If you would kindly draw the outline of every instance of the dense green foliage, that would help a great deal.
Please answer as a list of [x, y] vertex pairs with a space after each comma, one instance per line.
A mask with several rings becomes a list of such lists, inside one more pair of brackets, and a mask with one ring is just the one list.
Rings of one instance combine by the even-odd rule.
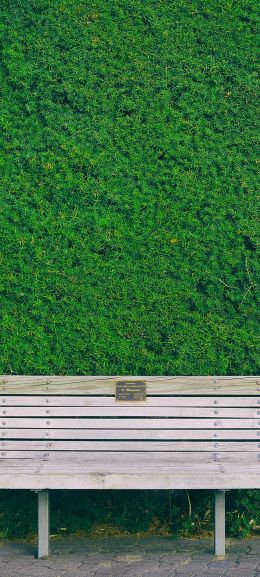
[[2, 258], [1, 299], [2, 319], [0, 372], [82, 374], [251, 374], [256, 372], [256, 248], [257, 234], [255, 185], [257, 169], [255, 139], [256, 107], [256, 43], [254, 35], [256, 23], [256, 1], [142, 0], [2, 0], [2, 100], [1, 115], [4, 143], [1, 207]]
[[[136, 534], [167, 534], [187, 536], [207, 534], [213, 531], [214, 521], [214, 506], [213, 495], [206, 491], [55, 491], [51, 491], [51, 534], [69, 534], [79, 532], [99, 536], [121, 533]], [[37, 498], [34, 493], [26, 491], [1, 491], [0, 522], [0, 539], [16, 537], [23, 537], [37, 533]], [[233, 491], [227, 494], [226, 524], [228, 534], [235, 536], [246, 536], [256, 527], [260, 528], [260, 491]]]
[[259, 263], [257, 259], [256, 178], [257, 164], [255, 139], [256, 113], [256, 0], [52, 0], [1, 0], [1, 99], [0, 120], [2, 129], [0, 226], [1, 322], [0, 373], [45, 374], [253, 374], [257, 371], [257, 306], [256, 291]]

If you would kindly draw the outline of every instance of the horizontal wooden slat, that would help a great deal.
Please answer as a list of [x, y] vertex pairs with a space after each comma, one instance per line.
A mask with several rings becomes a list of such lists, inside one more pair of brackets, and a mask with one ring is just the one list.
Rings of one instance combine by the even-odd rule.
[[43, 440], [39, 441], [35, 440], [28, 441], [22, 440], [16, 441], [0, 441], [1, 452], [10, 451], [65, 451], [118, 451], [165, 452], [176, 452], [217, 451], [241, 452], [251, 451], [260, 453], [260, 442], [236, 442], [232, 441], [228, 442], [214, 441], [177, 441], [173, 442], [169, 441], [106, 441], [86, 441], [82, 440], [72, 441], [57, 441]]
[[134, 402], [116, 402], [115, 398], [110, 396], [105, 397], [99, 396], [54, 396], [45, 396], [37, 395], [33, 396], [27, 395], [20, 396], [16, 395], [10, 396], [4, 395], [0, 395], [0, 403], [3, 407], [14, 406], [59, 407], [130, 407], [128, 406], [145, 407], [211, 407], [215, 408], [228, 407], [237, 407], [241, 408], [254, 407], [260, 407], [260, 396], [228, 397], [223, 396], [205, 397], [196, 396], [192, 397], [187, 396], [171, 397], [164, 396], [160, 397], [156, 396], [147, 397], [147, 401]]
[[249, 419], [260, 418], [260, 409], [248, 408], [217, 408], [195, 407], [142, 407], [134, 406], [122, 407], [118, 406], [116, 407], [53, 407], [49, 408], [41, 407], [0, 407], [0, 417], [43, 417], [47, 418], [52, 417], [111, 417], [135, 417], [164, 417], [204, 418], [224, 418]]
[[250, 468], [260, 473], [260, 463], [259, 454], [254, 452], [239, 452], [239, 459], [237, 454], [233, 452], [190, 452], [187, 459], [187, 452], [157, 452], [153, 453], [143, 452], [102, 452], [90, 451], [86, 452], [48, 451], [4, 451], [0, 453], [0, 472], [4, 471], [13, 465], [16, 467], [19, 461], [21, 467], [35, 461], [40, 468], [42, 463], [47, 463], [44, 467], [49, 470], [63, 472], [76, 470], [98, 472], [102, 473], [113, 472], [133, 472], [138, 473], [148, 471], [154, 472], [174, 469], [180, 466], [180, 474], [182, 469], [188, 469], [192, 472], [193, 464], [199, 464], [205, 468], [215, 462], [221, 465], [225, 465], [232, 466], [234, 470], [243, 466]]
[[47, 392], [49, 395], [56, 394], [71, 394], [78, 395], [87, 394], [91, 395], [100, 394], [107, 394], [114, 395], [116, 381], [121, 380], [145, 380], [147, 383], [147, 390], [148, 394], [157, 394], [161, 395], [178, 394], [189, 395], [193, 394], [216, 395], [239, 395], [245, 394], [257, 395], [260, 390], [260, 376], [139, 376], [25, 376], [3, 375], [0, 378], [0, 392], [7, 394], [23, 394], [25, 393], [42, 394]]
[[[127, 452], [105, 451], [101, 452], [93, 451], [70, 452], [64, 451], [47, 452], [39, 451], [5, 451], [0, 453], [0, 463], [4, 462], [7, 458], [14, 459], [35, 459], [41, 461], [46, 456], [55, 466], [57, 462], [67, 462], [70, 467], [75, 463], [84, 463], [88, 466], [97, 465], [102, 467], [106, 466], [110, 467], [114, 466], [129, 465], [136, 467], [140, 465], [145, 465], [149, 466], [153, 464], [164, 463], [168, 466], [173, 466], [173, 464], [179, 462], [185, 466], [189, 467], [192, 462], [201, 462], [206, 463], [212, 461], [213, 454], [216, 455], [220, 452], [215, 451], [204, 453], [200, 451], [189, 454], [189, 460], [185, 452], [178, 451], [174, 453], [167, 451], [152, 453], [131, 451]], [[259, 456], [253, 453], [243, 452], [239, 452], [240, 463], [242, 463], [242, 459], [246, 462], [258, 462], [260, 474], [260, 465]], [[237, 455], [232, 451], [223, 453], [221, 455], [222, 462], [237, 462]]]
[[240, 489], [260, 489], [260, 478], [259, 473], [252, 470], [247, 471], [242, 467], [234, 472], [231, 468], [221, 465], [221, 471], [218, 463], [212, 463], [212, 467], [205, 469], [199, 465], [193, 467], [193, 472], [182, 470], [181, 475], [179, 470], [172, 470], [168, 473], [164, 472], [163, 476], [158, 470], [151, 475], [151, 472], [133, 473], [106, 473], [98, 474], [86, 472], [82, 474], [81, 470], [74, 472], [54, 473], [50, 471], [45, 472], [43, 466], [40, 473], [36, 472], [40, 469], [33, 468], [27, 474], [25, 468], [22, 473], [19, 465], [10, 473], [2, 471], [0, 477], [0, 488], [19, 489], [32, 489], [36, 490], [49, 488], [50, 489], [152, 489]]
[[[123, 433], [124, 439], [159, 440], [192, 440], [197, 439], [212, 440], [216, 439], [241, 440], [260, 440], [260, 430], [254, 429], [220, 429], [216, 430], [208, 429], [207, 430], [201, 429], [192, 430], [186, 429], [163, 430], [157, 429], [133, 429], [129, 430], [125, 429]], [[40, 439], [44, 438], [49, 439], [81, 439], [104, 440], [113, 439], [122, 440], [122, 430], [110, 429], [52, 429], [48, 428], [44, 429], [14, 429], [6, 428], [0, 430], [0, 438], [5, 439]]]
[[101, 418], [103, 419], [89, 418], [82, 419], [73, 418], [69, 419], [63, 418], [49, 418], [45, 419], [37, 418], [4, 418], [0, 419], [0, 427], [31, 428], [44, 428], [48, 427], [55, 428], [97, 428], [104, 429], [108, 428], [127, 429], [137, 428], [142, 429], [154, 429], [184, 428], [188, 429], [207, 428], [213, 429], [218, 428], [260, 428], [260, 419], [219, 419], [217, 416], [216, 419], [193, 419], [175, 418], [162, 419], [158, 418], [150, 419], [124, 419], [126, 418], [117, 419]]

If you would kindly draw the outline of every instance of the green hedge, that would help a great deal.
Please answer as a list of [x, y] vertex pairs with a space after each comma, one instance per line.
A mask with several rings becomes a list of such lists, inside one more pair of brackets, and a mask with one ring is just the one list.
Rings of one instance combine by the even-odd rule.
[[[70, 534], [81, 533], [93, 536], [105, 536], [121, 534], [145, 534], [180, 535], [186, 537], [196, 535], [207, 535], [213, 533], [214, 523], [214, 505], [213, 494], [207, 491], [92, 491], [52, 491], [50, 496], [51, 508], [50, 524], [51, 534]], [[0, 539], [34, 536], [37, 532], [37, 497], [33, 492], [25, 491], [1, 491], [0, 510]], [[248, 536], [252, 530], [260, 527], [260, 491], [251, 490], [247, 491], [234, 491], [227, 493], [226, 504], [226, 519], [227, 535], [242, 537]]]
[[0, 373], [41, 374], [255, 374], [257, 370], [257, 305], [256, 292], [259, 264], [257, 253], [256, 182], [257, 176], [256, 135], [256, 37], [257, 1], [179, 0], [1, 0], [1, 78], [2, 100], [0, 122], [2, 127], [0, 228], [1, 318]]

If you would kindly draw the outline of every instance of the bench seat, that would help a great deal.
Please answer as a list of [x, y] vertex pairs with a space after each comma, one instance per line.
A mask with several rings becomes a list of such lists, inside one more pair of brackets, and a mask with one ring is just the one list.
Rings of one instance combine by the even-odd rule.
[[[171, 450], [167, 451], [145, 452], [134, 450], [128, 451], [72, 451], [68, 452], [55, 450], [47, 455], [41, 451], [9, 451], [8, 446], [6, 456], [1, 456], [1, 467], [0, 488], [23, 489], [171, 489], [219, 489], [254, 488], [260, 485], [260, 463], [257, 451], [259, 443], [255, 443], [247, 450], [235, 452], [235, 444], [226, 442], [230, 449], [222, 449], [224, 442], [218, 449], [222, 455], [215, 457], [214, 443], [211, 449], [192, 452]], [[234, 451], [230, 450], [234, 446]]]
[[[46, 539], [40, 539], [47, 522], [48, 489], [214, 489], [222, 492], [216, 496], [216, 528], [223, 526], [223, 491], [230, 489], [260, 488], [260, 388], [258, 377], [29, 377], [7, 376], [0, 381], [0, 489], [29, 489], [39, 491], [40, 547], [41, 557], [47, 550]], [[223, 528], [216, 531], [219, 536], [217, 551], [224, 551]], [[121, 386], [119, 398], [116, 394], [118, 381]]]

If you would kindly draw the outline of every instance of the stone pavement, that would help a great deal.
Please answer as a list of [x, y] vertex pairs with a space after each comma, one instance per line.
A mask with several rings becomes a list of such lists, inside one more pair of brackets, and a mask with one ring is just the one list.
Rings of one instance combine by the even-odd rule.
[[0, 544], [0, 577], [260, 577], [260, 537], [244, 540], [227, 540], [227, 555], [225, 560], [214, 560], [212, 539], [179, 539], [175, 540], [169, 537], [148, 537], [144, 538], [130, 537], [117, 537], [101, 539], [73, 538], [68, 537], [51, 541], [51, 554], [48, 559], [40, 560], [35, 559], [35, 545], [24, 543], [4, 542]]

